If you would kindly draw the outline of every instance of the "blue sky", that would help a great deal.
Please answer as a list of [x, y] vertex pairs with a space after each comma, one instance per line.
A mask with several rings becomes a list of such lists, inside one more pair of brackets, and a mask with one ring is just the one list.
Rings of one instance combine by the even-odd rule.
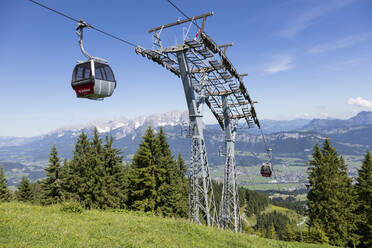
[[[245, 82], [252, 98], [260, 102], [256, 106], [260, 119], [283, 119], [327, 117], [347, 118], [362, 110], [372, 110], [372, 0], [305, 1], [300, 0], [266, 1], [172, 0], [190, 16], [212, 11], [215, 15], [207, 19], [206, 32], [219, 44], [233, 42], [234, 46], [228, 49], [227, 54], [240, 73], [250, 73]], [[187, 110], [181, 80], [155, 63], [135, 54], [134, 48], [89, 29], [85, 34], [85, 47], [92, 55], [108, 59], [119, 84], [112, 97], [100, 102], [76, 98], [70, 84], [72, 70], [77, 60], [84, 59], [79, 49], [75, 32], [76, 23], [55, 14], [25, 0], [1, 0], [0, 5], [2, 12], [0, 16], [1, 35], [0, 40], [0, 93], [0, 136], [31, 136], [45, 133], [61, 126], [83, 124], [95, 119], [110, 119], [122, 116], [133, 117], [172, 110]], [[182, 16], [165, 0], [109, 1], [76, 0], [72, 1], [40, 0], [40, 2], [78, 19], [82, 18], [92, 25], [147, 48], [151, 48], [152, 36], [146, 32], [150, 28], [174, 21]], [[180, 28], [162, 36], [169, 41], [175, 40], [175, 32], [182, 37]], [[206, 113], [206, 122], [213, 122], [212, 117]]]

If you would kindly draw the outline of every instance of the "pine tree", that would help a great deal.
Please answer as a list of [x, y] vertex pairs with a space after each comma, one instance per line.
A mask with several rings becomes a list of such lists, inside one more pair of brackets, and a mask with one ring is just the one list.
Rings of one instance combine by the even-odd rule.
[[183, 179], [184, 175], [180, 168], [184, 166], [184, 163], [182, 157], [180, 157], [179, 164], [174, 160], [166, 137], [163, 129], [161, 127], [159, 133], [157, 136], [159, 142], [160, 152], [159, 164], [157, 167], [157, 183], [159, 195], [158, 196], [158, 200], [159, 212], [166, 216], [171, 216], [169, 215], [178, 216], [185, 216], [186, 214], [184, 203], [185, 203], [184, 199], [187, 199], [184, 194], [184, 188]]
[[357, 236], [353, 234], [356, 227], [355, 222], [355, 214], [353, 213], [355, 208], [355, 195], [350, 179], [347, 174], [347, 167], [342, 157], [338, 157], [336, 149], [331, 146], [329, 140], [326, 139], [321, 150], [316, 144], [313, 155], [313, 159], [309, 163], [309, 181], [311, 189], [308, 195], [309, 216], [312, 226], [318, 226], [320, 230], [325, 232], [331, 244], [341, 246], [350, 245], [357, 242]]
[[187, 210], [187, 184], [185, 177], [185, 166], [181, 155], [178, 161], [174, 160], [173, 156], [163, 129], [161, 128], [157, 136], [150, 126], [143, 137], [143, 140], [133, 159], [129, 177], [130, 185], [128, 204], [131, 208], [146, 211], [153, 211], [164, 216], [186, 216]]
[[18, 190], [16, 193], [16, 197], [18, 201], [28, 202], [32, 202], [34, 197], [30, 182], [29, 181], [26, 177], [23, 177], [19, 186], [18, 185]]
[[358, 171], [359, 173], [355, 187], [356, 187], [357, 195], [358, 209], [357, 207], [356, 212], [359, 218], [357, 235], [358, 233], [361, 237], [359, 247], [367, 248], [368, 247], [372, 247], [372, 158], [370, 152], [368, 151], [365, 156], [361, 169]]
[[44, 205], [48, 205], [58, 203], [63, 201], [63, 195], [61, 185], [61, 170], [60, 159], [58, 156], [58, 152], [55, 146], [53, 144], [49, 158], [49, 163], [47, 168], [45, 169], [47, 178], [42, 181], [41, 188], [41, 203]]
[[0, 202], [5, 201], [10, 201], [11, 199], [11, 194], [8, 188], [7, 187], [7, 180], [3, 171], [3, 169], [0, 165]]
[[154, 131], [150, 126], [146, 131], [143, 137], [143, 141], [140, 143], [139, 148], [136, 152], [132, 160], [132, 164], [130, 172], [129, 181], [130, 186], [128, 203], [129, 207], [136, 210], [149, 211], [155, 211], [157, 206], [156, 205], [158, 198], [156, 172], [157, 174], [157, 168], [160, 151], [158, 140], [155, 136]]
[[181, 154], [179, 153], [177, 160], [177, 164], [178, 170], [179, 175], [178, 176], [183, 179], [186, 180], [185, 176], [187, 171], [187, 165], [186, 167], [185, 162]]
[[187, 214], [187, 203], [188, 197], [187, 183], [185, 179], [185, 174], [186, 170], [184, 161], [181, 155], [179, 155], [177, 160], [174, 160], [173, 156], [163, 129], [161, 127], [159, 133], [157, 136], [159, 142], [160, 152], [159, 164], [157, 167], [157, 177], [156, 175], [158, 186], [158, 212], [166, 216], [176, 216], [185, 217]]
[[103, 159], [104, 163], [105, 175], [103, 185], [105, 191], [106, 200], [105, 207], [114, 208], [124, 208], [127, 198], [126, 191], [127, 183], [127, 179], [124, 173], [124, 170], [121, 153], [119, 150], [112, 147], [114, 140], [112, 136], [106, 136], [105, 140], [106, 140], [103, 150]]
[[186, 177], [187, 167], [184, 160], [181, 155], [182, 154], [179, 154], [177, 160], [177, 179], [176, 183], [178, 186], [178, 195], [179, 195], [176, 208], [177, 208], [177, 214], [181, 217], [187, 217], [188, 211], [188, 205], [189, 187], [189, 183], [187, 178]]
[[106, 177], [104, 157], [103, 146], [97, 128], [95, 128], [92, 139], [90, 143], [90, 147], [91, 147], [88, 161], [87, 168], [91, 175], [85, 179], [88, 184], [90, 189], [87, 193], [91, 201], [91, 207], [98, 208], [106, 208], [110, 207], [110, 202], [107, 200], [111, 198], [110, 197], [104, 186], [104, 182]]
[[171, 214], [174, 208], [175, 202], [174, 196], [175, 192], [171, 185], [174, 180], [175, 174], [176, 165], [174, 161], [164, 132], [161, 127], [156, 139], [157, 143], [159, 147], [159, 151], [158, 158], [154, 158], [158, 161], [155, 168], [155, 175], [157, 196], [155, 210], [159, 213], [166, 216]]
[[124, 172], [121, 153], [119, 150], [112, 147], [114, 141], [112, 137], [106, 136], [106, 142], [104, 146], [97, 129], [95, 127], [92, 139], [90, 141], [84, 132], [80, 135], [75, 146], [74, 155], [70, 162], [65, 161], [62, 171], [63, 178], [62, 185], [66, 195], [71, 200], [78, 200], [84, 208], [97, 208], [101, 209], [112, 208], [122, 208], [126, 207], [126, 188], [128, 184]]
[[[338, 185], [338, 191], [337, 189], [338, 196], [337, 198], [339, 203], [341, 203], [341, 208], [344, 211], [340, 213], [337, 225], [338, 225], [340, 234], [342, 231], [341, 239], [342, 245], [351, 247], [355, 247], [359, 242], [360, 237], [356, 234], [358, 218], [357, 214], [355, 213], [358, 206], [357, 199], [357, 193], [352, 183], [352, 179], [348, 175], [348, 170], [345, 161], [341, 156], [339, 160], [340, 162], [339, 168]], [[336, 209], [339, 209], [339, 206], [336, 206]], [[342, 235], [347, 235], [346, 237]]]
[[93, 192], [94, 188], [92, 186], [94, 182], [93, 172], [92, 167], [92, 147], [89, 142], [87, 135], [86, 135], [83, 130], [76, 143], [73, 158], [68, 163], [67, 168], [64, 168], [64, 176], [62, 182], [63, 189], [66, 191], [66, 195], [69, 200], [75, 200], [80, 202], [82, 206], [86, 208], [90, 208], [94, 207], [94, 199], [92, 199]]

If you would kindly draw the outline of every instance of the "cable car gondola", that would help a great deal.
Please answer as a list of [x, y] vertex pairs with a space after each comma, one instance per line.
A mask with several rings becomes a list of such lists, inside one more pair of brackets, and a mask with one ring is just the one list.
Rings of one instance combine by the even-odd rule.
[[271, 177], [273, 170], [271, 161], [272, 157], [272, 149], [270, 148], [267, 149], [268, 161], [263, 163], [261, 167], [260, 172], [263, 177]]
[[90, 26], [81, 19], [78, 25], [77, 30], [77, 34], [79, 37], [79, 45], [82, 52], [88, 59], [87, 61], [83, 62], [78, 62], [73, 71], [71, 85], [75, 91], [78, 98], [87, 98], [93, 100], [99, 100], [112, 95], [116, 86], [116, 81], [113, 73], [110, 67], [107, 62], [103, 59], [98, 58], [90, 56], [83, 48], [83, 28]]
[[261, 168], [260, 172], [263, 177], [271, 177], [272, 173], [272, 166], [270, 162], [264, 162], [261, 167]]
[[77, 97], [81, 98], [96, 99], [100, 99], [111, 96], [113, 92], [116, 87], [116, 82], [112, 71], [108, 64], [91, 59], [85, 62], [78, 63], [75, 67], [73, 72], [71, 84], [76, 93]]

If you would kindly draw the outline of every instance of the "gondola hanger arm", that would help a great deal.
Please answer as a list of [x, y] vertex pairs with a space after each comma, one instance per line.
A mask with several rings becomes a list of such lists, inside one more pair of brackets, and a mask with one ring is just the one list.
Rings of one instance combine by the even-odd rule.
[[81, 19], [80, 20], [77, 25], [76, 32], [79, 38], [79, 41], [78, 41], [80, 49], [84, 56], [86, 56], [90, 61], [93, 57], [85, 51], [83, 44], [83, 32], [84, 28], [88, 27], [88, 28], [90, 27], [89, 24], [88, 24]]
[[106, 63], [107, 63], [107, 61], [101, 58], [91, 56], [84, 48], [83, 43], [83, 32], [84, 28], [91, 28], [91, 26], [86, 22], [81, 19], [80, 20], [77, 25], [76, 32], [79, 38], [79, 41], [78, 41], [80, 49], [84, 56], [86, 56], [89, 60], [93, 60], [100, 61]]

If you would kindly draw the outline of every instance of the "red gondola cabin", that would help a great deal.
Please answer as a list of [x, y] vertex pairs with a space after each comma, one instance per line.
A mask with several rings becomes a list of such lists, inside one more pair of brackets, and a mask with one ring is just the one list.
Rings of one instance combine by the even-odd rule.
[[108, 64], [103, 62], [99, 62], [93, 59], [92, 59], [85, 62], [79, 63], [75, 66], [72, 77], [72, 81], [71, 84], [76, 93], [77, 97], [82, 98], [86, 98], [94, 100], [101, 99], [111, 96], [113, 92], [116, 87], [116, 83], [113, 72]]

